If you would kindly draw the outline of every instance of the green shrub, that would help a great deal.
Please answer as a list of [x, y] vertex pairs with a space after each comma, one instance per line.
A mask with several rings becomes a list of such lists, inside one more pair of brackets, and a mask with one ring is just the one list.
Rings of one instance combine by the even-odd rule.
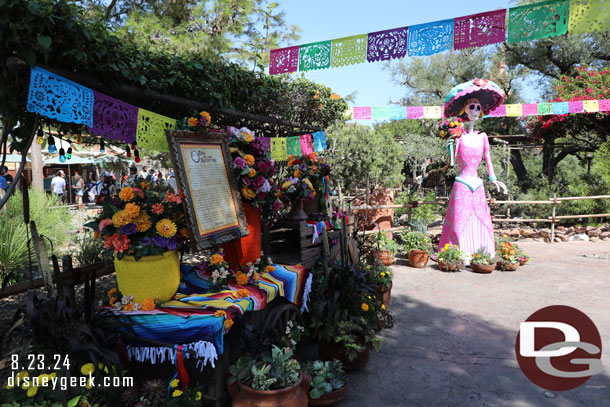
[[[440, 205], [425, 204], [412, 209], [412, 223], [426, 223], [426, 225], [437, 220], [440, 215], [439, 211], [443, 207]], [[415, 194], [411, 194], [406, 191], [402, 191], [397, 193], [393, 203], [397, 205], [409, 203], [409, 197], [411, 196], [413, 201], [421, 200], [426, 201], [436, 201], [436, 195], [430, 190], [423, 198]], [[395, 218], [397, 218], [408, 213], [408, 208], [395, 208], [394, 213]]]
[[[28, 256], [26, 227], [23, 216], [23, 202], [22, 195], [18, 193], [12, 196], [0, 213], [0, 279], [5, 280], [9, 285], [18, 281], [17, 269], [28, 267]], [[50, 208], [58, 206], [55, 198], [41, 191], [29, 189], [30, 219], [36, 223], [38, 233], [48, 238], [52, 241], [55, 251], [66, 241], [67, 231], [71, 226], [72, 221], [71, 216], [67, 208]], [[36, 267], [35, 255], [32, 249], [32, 264]]]

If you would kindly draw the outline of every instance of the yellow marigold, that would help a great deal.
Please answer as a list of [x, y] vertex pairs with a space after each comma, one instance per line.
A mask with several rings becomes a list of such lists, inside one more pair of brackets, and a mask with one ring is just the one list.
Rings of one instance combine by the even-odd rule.
[[38, 390], [38, 387], [34, 386], [32, 386], [28, 389], [27, 394], [28, 397], [33, 397], [37, 394]]
[[241, 272], [237, 272], [236, 275], [236, 281], [238, 285], [247, 285], [248, 283], [248, 276]]
[[122, 188], [119, 193], [119, 197], [122, 201], [126, 202], [131, 201], [134, 197], [133, 189], [130, 186]]
[[241, 289], [237, 290], [237, 295], [240, 297], [248, 297], [250, 294], [248, 290], [246, 289]]
[[147, 182], [145, 181], [141, 183], [141, 187], [146, 190], [150, 190], [150, 184]]
[[170, 383], [170, 387], [173, 388], [174, 388], [178, 387], [179, 383], [179, 379], [178, 378], [174, 378]]
[[148, 214], [144, 212], [141, 212], [134, 220], [133, 218], [133, 222], [136, 226], [136, 231], [139, 232], [145, 232], [152, 227], [152, 223]]
[[226, 316], [226, 312], [223, 310], [217, 310], [214, 314], [215, 317], [222, 317]]
[[245, 137], [245, 141], [249, 143], [253, 141], [253, 136], [251, 134], [247, 134]]
[[200, 112], [200, 116], [205, 119], [207, 123], [211, 123], [211, 117], [209, 113], [205, 111], [201, 111], [203, 112]]
[[93, 363], [86, 363], [88, 364], [84, 364], [81, 368], [80, 371], [82, 375], [86, 376], [94, 372], [95, 371], [95, 367]]
[[163, 219], [156, 223], [156, 229], [158, 234], [165, 238], [169, 238], [173, 237], [176, 233], [177, 232], [177, 228], [175, 223], [168, 219]]
[[285, 181], [282, 185], [282, 187], [281, 188], [285, 190], [289, 188], [292, 184], [292, 182], [290, 181]]
[[142, 311], [149, 311], [155, 309], [155, 305], [154, 301], [150, 299], [147, 299], [141, 302], [141, 307]]
[[188, 122], [189, 126], [194, 127], [198, 126], [197, 125], [198, 119], [194, 117], [192, 117], [188, 119]]
[[271, 272], [276, 270], [277, 269], [273, 266], [269, 265], [265, 267], [265, 272]]
[[133, 311], [134, 306], [133, 303], [129, 303], [125, 305], [124, 304], [123, 310], [127, 312], [129, 312]]
[[248, 177], [253, 178], [255, 175], [256, 177], [256, 170], [252, 168], [251, 168], [249, 173], [248, 176]]
[[210, 260], [210, 264], [213, 265], [219, 264], [224, 262], [224, 259], [222, 255], [220, 254], [215, 254], [211, 256]]
[[118, 228], [119, 227], [124, 226], [131, 222], [131, 216], [124, 211], [125, 210], [121, 210], [113, 215], [112, 219], [114, 226]]
[[381, 308], [385, 310], [386, 308], [385, 304], [382, 304]]
[[172, 392], [172, 397], [177, 398], [175, 397], [180, 397], [183, 393], [182, 391], [177, 389], [178, 390], [174, 390], [173, 394]]
[[226, 330], [230, 329], [232, 327], [233, 323], [234, 323], [232, 319], [226, 319], [224, 323], [225, 329]]
[[368, 312], [369, 308], [368, 304], [364, 303], [362, 303], [361, 308], [362, 310], [366, 312], [367, 310]]
[[314, 188], [311, 182], [308, 178], [305, 178], [303, 181], [304, 183], [308, 185], [308, 186], [313, 192]]
[[202, 397], [202, 394], [199, 390], [197, 393], [196, 391], [195, 400], [196, 401], [200, 401]]
[[245, 198], [249, 200], [254, 198], [255, 196], [256, 198], [256, 193], [251, 189], [247, 187], [243, 186], [245, 187], [242, 187], [242, 193], [244, 197]]
[[110, 289], [107, 293], [108, 297], [112, 297], [116, 292], [117, 291], [116, 288], [114, 288]]
[[131, 203], [127, 203], [124, 210], [129, 217], [133, 219], [137, 217], [140, 213], [140, 208], [137, 204]]
[[302, 173], [301, 171], [297, 169], [297, 170], [294, 171], [293, 175], [296, 179], [297, 178], [301, 177]]
[[246, 155], [245, 155], [244, 159], [248, 165], [249, 166], [250, 166], [254, 165], [255, 161], [255, 159], [252, 155], [248, 154]]

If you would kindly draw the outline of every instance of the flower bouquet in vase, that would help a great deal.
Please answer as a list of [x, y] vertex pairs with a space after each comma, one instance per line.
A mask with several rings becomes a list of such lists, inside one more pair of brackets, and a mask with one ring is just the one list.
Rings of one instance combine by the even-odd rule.
[[290, 155], [287, 168], [288, 176], [282, 183], [278, 195], [284, 204], [291, 207], [291, 211], [287, 214], [286, 219], [292, 221], [303, 221], [307, 220], [307, 215], [304, 210], [304, 204], [312, 203], [316, 195], [315, 188], [311, 181], [310, 176], [300, 158], [293, 155]]

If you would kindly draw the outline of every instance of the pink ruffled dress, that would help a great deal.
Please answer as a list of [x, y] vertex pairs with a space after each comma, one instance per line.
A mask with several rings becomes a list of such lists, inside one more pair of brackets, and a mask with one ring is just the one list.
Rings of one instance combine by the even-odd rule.
[[457, 140], [455, 150], [455, 158], [460, 167], [461, 171], [453, 186], [447, 211], [443, 224], [442, 234], [439, 246], [439, 251], [448, 243], [456, 245], [465, 253], [470, 255], [482, 247], [493, 257], [495, 253], [495, 247], [492, 223], [482, 180], [477, 176], [477, 169], [484, 154], [487, 165], [490, 179], [496, 179], [491, 160], [489, 142], [486, 134], [475, 131], [473, 133], [465, 134]]

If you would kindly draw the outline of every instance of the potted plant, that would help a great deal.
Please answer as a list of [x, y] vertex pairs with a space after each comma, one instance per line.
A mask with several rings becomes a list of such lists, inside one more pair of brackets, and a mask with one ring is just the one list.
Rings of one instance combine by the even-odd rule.
[[520, 266], [524, 266], [529, 260], [530, 256], [523, 251], [517, 244], [512, 244], [515, 249], [515, 255], [516, 255], [520, 262]]
[[464, 257], [464, 253], [460, 250], [458, 246], [447, 243], [439, 253], [438, 252], [437, 259], [440, 270], [445, 271], [459, 271], [463, 265]]
[[304, 407], [308, 405], [308, 397], [307, 392], [312, 377], [301, 372], [299, 363], [293, 356], [292, 348], [279, 348], [273, 344], [270, 355], [263, 354], [255, 358], [245, 355], [241, 356], [236, 363], [230, 366], [229, 370], [232, 376], [227, 381], [228, 387], [233, 400], [233, 407], [252, 407], [256, 406], [267, 407], [277, 406]]
[[470, 265], [473, 271], [479, 273], [490, 273], [496, 268], [495, 259], [492, 259], [490, 255], [484, 247], [482, 247], [473, 254], [470, 263]]
[[135, 302], [140, 303], [145, 300], [168, 300], [176, 293], [180, 280], [180, 266], [178, 252], [188, 249], [188, 232], [182, 205], [183, 196], [181, 191], [177, 196], [170, 187], [165, 185], [156, 185], [144, 180], [138, 180], [134, 186], [127, 186], [120, 190], [117, 197], [112, 198], [108, 197], [103, 200], [103, 209], [98, 219], [84, 225], [93, 229], [96, 237], [104, 240], [104, 247], [110, 256], [114, 255], [117, 284], [120, 292], [126, 296], [132, 296]]
[[373, 265], [364, 265], [360, 266], [366, 271], [370, 283], [375, 290], [376, 296], [388, 310], [390, 305], [393, 274], [390, 268], [386, 266], [378, 259], [374, 259]]
[[411, 267], [420, 268], [426, 268], [429, 257], [433, 249], [431, 239], [421, 232], [415, 231], [409, 231], [407, 232], [403, 232], [400, 236], [403, 243], [402, 250], [408, 254], [409, 264]]
[[309, 393], [309, 406], [332, 406], [341, 400], [344, 396], [347, 390], [347, 379], [341, 362], [337, 360], [327, 361], [316, 360], [316, 361], [305, 363], [302, 368], [305, 373], [311, 376], [311, 381]]
[[388, 236], [388, 232], [381, 230], [373, 235], [372, 235], [371, 239], [376, 248], [375, 256], [386, 266], [392, 265], [395, 259], [395, 254], [399, 251], [400, 247], [398, 243], [393, 240]]
[[499, 259], [497, 263], [497, 267], [501, 270], [506, 271], [514, 271], [520, 266], [520, 261], [516, 254], [516, 250], [515, 249], [510, 242], [501, 242], [500, 245], [500, 249], [498, 252]]

